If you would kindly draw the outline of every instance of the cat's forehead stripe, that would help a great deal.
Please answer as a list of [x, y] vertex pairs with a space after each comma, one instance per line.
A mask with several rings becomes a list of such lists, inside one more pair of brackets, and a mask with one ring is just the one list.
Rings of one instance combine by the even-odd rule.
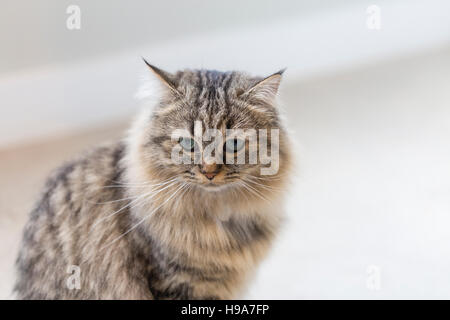
[[233, 73], [229, 72], [224, 72], [204, 70], [197, 71], [198, 81], [196, 86], [199, 91], [195, 100], [197, 104], [193, 107], [198, 107], [198, 120], [202, 121], [206, 127], [215, 128], [221, 125], [230, 110], [229, 88], [233, 78]]

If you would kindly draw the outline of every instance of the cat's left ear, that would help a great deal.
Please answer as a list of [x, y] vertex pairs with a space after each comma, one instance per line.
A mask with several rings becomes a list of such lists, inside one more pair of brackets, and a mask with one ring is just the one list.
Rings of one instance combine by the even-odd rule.
[[181, 94], [177, 89], [177, 84], [176, 77], [168, 72], [165, 71], [160, 69], [149, 63], [143, 58], [142, 58], [145, 63], [156, 78], [164, 90], [165, 88], [168, 92], [173, 93], [177, 95]]
[[274, 101], [277, 95], [280, 84], [281, 83], [282, 75], [286, 69], [283, 69], [263, 79], [256, 82], [251, 88], [247, 90], [244, 94], [252, 97], [256, 99], [270, 102]]

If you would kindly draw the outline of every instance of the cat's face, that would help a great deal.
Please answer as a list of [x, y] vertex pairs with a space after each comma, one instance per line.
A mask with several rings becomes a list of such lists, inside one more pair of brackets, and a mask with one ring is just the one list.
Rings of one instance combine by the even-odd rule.
[[[141, 146], [142, 160], [159, 180], [175, 179], [209, 191], [217, 191], [226, 188], [252, 188], [268, 181], [281, 172], [280, 168], [287, 159], [285, 133], [281, 127], [277, 109], [275, 105], [275, 98], [281, 78], [281, 71], [266, 78], [253, 78], [238, 72], [225, 73], [205, 70], [183, 71], [172, 75], [149, 65], [160, 83], [162, 91], [155, 108], [140, 127], [146, 132], [142, 136]], [[268, 155], [263, 159], [262, 154]]]

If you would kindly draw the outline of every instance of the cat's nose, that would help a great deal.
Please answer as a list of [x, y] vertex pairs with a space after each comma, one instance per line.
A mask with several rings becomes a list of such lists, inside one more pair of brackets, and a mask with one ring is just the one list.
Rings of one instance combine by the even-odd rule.
[[211, 180], [218, 174], [214, 172], [210, 173], [204, 173], [205, 176], [210, 180]]
[[201, 172], [207, 179], [212, 180], [218, 173], [218, 169], [219, 169], [216, 163], [214, 162], [210, 162], [208, 163], [203, 163], [201, 167]]

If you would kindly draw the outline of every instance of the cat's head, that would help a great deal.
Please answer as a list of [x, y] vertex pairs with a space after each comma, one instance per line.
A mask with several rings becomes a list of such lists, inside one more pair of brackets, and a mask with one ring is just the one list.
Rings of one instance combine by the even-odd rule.
[[183, 182], [194, 188], [212, 192], [226, 189], [243, 190], [252, 193], [266, 192], [287, 169], [289, 161], [289, 153], [286, 133], [281, 124], [276, 99], [283, 71], [277, 72], [266, 77], [253, 77], [241, 72], [222, 72], [210, 70], [186, 70], [171, 74], [151, 65], [146, 62], [150, 70], [153, 85], [147, 88], [151, 106], [139, 118], [132, 130], [130, 137], [135, 164], [139, 166], [141, 182], [149, 181], [165, 183], [169, 181]]

